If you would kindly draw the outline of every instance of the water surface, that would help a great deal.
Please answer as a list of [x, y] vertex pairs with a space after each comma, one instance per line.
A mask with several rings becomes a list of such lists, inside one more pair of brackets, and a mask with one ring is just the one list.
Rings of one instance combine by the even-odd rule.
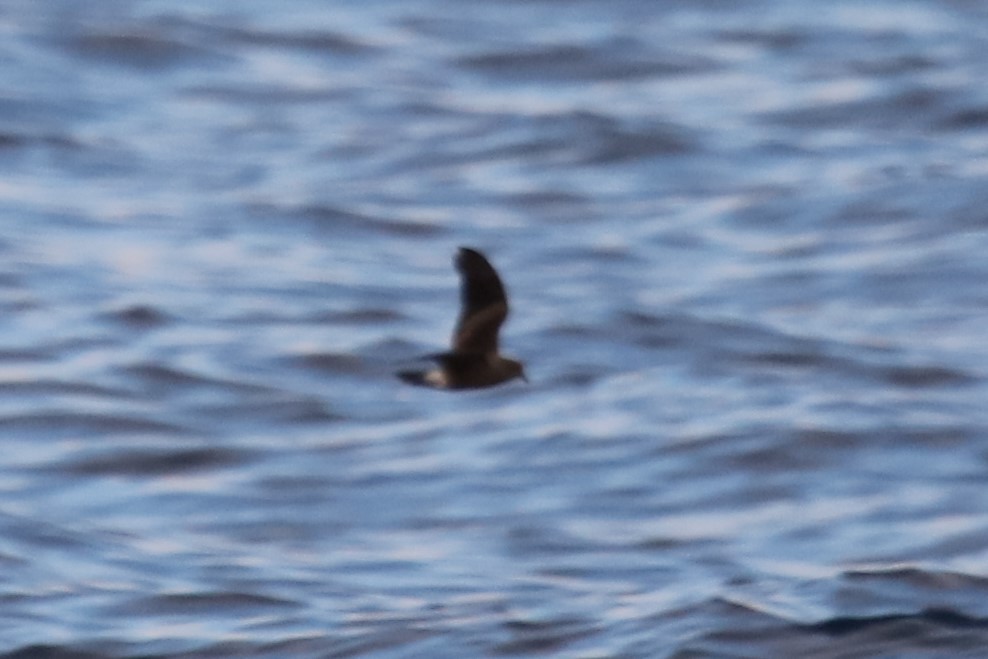
[[[988, 641], [988, 351], [984, 340], [988, 306], [986, 12], [978, 4], [928, 0], [909, 3], [675, 2], [391, 2], [338, 6], [320, 2], [0, 3], [0, 565], [0, 651], [11, 657], [243, 656], [380, 657], [551, 656], [574, 657], [981, 656]], [[531, 382], [458, 395], [406, 387], [391, 372], [446, 345], [457, 313], [457, 279], [450, 260], [459, 244], [483, 249], [504, 275], [514, 309], [502, 336], [506, 353], [525, 359]]]

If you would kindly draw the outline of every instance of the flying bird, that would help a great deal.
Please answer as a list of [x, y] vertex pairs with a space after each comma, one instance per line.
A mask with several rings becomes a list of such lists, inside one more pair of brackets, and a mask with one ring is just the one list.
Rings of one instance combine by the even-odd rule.
[[498, 332], [508, 313], [507, 297], [499, 275], [483, 254], [471, 248], [461, 247], [454, 262], [461, 278], [461, 310], [452, 341], [452, 351], [427, 356], [437, 365], [427, 370], [397, 372], [398, 377], [411, 384], [443, 389], [473, 389], [494, 386], [519, 377], [527, 382], [522, 362], [501, 356], [498, 352]]

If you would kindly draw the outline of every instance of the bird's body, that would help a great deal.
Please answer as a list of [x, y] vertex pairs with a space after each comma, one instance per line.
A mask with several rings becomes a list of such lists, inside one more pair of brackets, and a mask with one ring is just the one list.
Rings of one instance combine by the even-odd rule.
[[524, 378], [523, 364], [515, 360], [489, 354], [473, 354], [441, 353], [429, 357], [436, 362], [436, 367], [425, 371], [403, 371], [398, 374], [404, 381], [418, 385], [444, 389], [473, 389], [494, 386], [518, 377]]
[[433, 369], [399, 372], [398, 377], [412, 384], [444, 389], [472, 389], [490, 387], [519, 377], [525, 379], [523, 366], [519, 361], [501, 356], [498, 352], [498, 331], [508, 313], [507, 296], [499, 276], [486, 258], [478, 251], [468, 248], [460, 248], [455, 262], [461, 277], [461, 311], [453, 338], [451, 351], [429, 356], [437, 364]]

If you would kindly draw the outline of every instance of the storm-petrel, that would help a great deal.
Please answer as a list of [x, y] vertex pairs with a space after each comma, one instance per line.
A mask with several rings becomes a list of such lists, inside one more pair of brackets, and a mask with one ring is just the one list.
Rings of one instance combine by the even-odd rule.
[[496, 271], [482, 253], [470, 248], [460, 247], [455, 263], [461, 277], [461, 311], [453, 337], [451, 351], [427, 356], [438, 366], [424, 371], [402, 371], [396, 374], [403, 380], [416, 385], [445, 389], [471, 389], [489, 387], [517, 378], [527, 381], [521, 362], [500, 356], [498, 352], [498, 330], [508, 314], [507, 297], [502, 283]]

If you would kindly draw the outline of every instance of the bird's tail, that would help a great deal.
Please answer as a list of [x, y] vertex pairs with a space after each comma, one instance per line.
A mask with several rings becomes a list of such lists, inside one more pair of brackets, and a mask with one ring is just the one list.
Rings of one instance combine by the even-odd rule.
[[423, 386], [430, 386], [426, 379], [427, 371], [417, 371], [406, 370], [396, 372], [397, 377], [406, 382], [414, 385]]

